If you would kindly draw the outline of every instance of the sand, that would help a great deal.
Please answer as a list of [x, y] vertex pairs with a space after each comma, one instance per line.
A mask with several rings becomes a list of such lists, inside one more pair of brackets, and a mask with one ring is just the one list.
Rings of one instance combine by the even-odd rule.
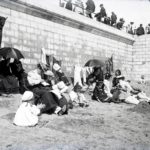
[[69, 111], [69, 114], [64, 116], [50, 115], [43, 114], [40, 118], [39, 124], [35, 127], [17, 127], [12, 124], [15, 113], [20, 103], [21, 95], [13, 95], [10, 97], [0, 97], [0, 149], [3, 150], [150, 150], [150, 112], [148, 111], [145, 113], [138, 112], [139, 106], [124, 103], [120, 104], [109, 103], [101, 103], [94, 101], [93, 102], [87, 94], [86, 96], [90, 103], [90, 107], [86, 108], [75, 108]]

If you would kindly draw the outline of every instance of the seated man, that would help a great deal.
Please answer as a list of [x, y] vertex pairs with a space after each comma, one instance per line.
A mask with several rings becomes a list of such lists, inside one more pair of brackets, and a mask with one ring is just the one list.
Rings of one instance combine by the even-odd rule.
[[116, 25], [117, 29], [121, 30], [122, 29], [125, 22], [123, 18], [120, 18], [119, 23], [118, 21]]

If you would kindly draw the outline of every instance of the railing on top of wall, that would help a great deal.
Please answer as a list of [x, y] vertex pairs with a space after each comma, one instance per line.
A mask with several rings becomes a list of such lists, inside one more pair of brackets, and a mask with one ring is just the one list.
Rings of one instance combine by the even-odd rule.
[[5, 7], [9, 7], [11, 9], [21, 12], [37, 17], [44, 19], [60, 24], [81, 30], [94, 34], [108, 38], [133, 45], [133, 44], [135, 40], [131, 35], [121, 31], [112, 27], [88, 18], [84, 16], [71, 12], [68, 13], [68, 10], [60, 7], [49, 6], [49, 8], [41, 8], [41, 7], [18, 0], [7, 0], [3, 1], [0, 1], [0, 5]]

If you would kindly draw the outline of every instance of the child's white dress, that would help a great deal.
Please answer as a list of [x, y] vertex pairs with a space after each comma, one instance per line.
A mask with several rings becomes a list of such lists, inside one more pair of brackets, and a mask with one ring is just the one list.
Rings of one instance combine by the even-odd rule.
[[40, 109], [35, 106], [36, 105], [31, 105], [30, 103], [24, 102], [23, 102], [18, 109], [15, 115], [14, 122], [15, 125], [20, 126], [35, 126], [38, 122], [38, 116], [40, 113]]

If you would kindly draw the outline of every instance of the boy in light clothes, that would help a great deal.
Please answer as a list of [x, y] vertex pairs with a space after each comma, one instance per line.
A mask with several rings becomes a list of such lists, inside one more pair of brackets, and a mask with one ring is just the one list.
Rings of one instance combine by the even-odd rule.
[[79, 105], [81, 107], [88, 107], [89, 105], [84, 95], [85, 94], [82, 94], [81, 90], [82, 88], [79, 84], [78, 82], [74, 87], [73, 89], [69, 94], [69, 96], [74, 105], [77, 106]]

